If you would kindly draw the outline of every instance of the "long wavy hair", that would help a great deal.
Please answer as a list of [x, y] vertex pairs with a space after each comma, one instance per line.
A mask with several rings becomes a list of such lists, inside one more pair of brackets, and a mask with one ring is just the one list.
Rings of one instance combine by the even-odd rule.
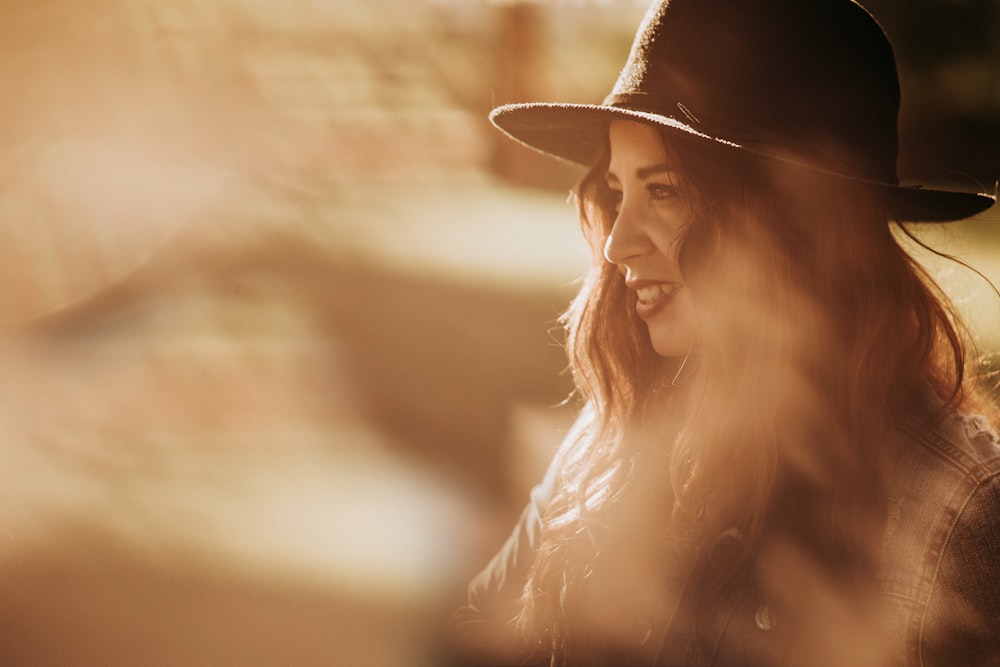
[[[874, 573], [886, 510], [886, 471], [899, 438], [893, 436], [898, 421], [915, 414], [931, 422], [971, 401], [964, 326], [944, 292], [899, 243], [899, 234], [910, 234], [877, 197], [846, 181], [801, 173], [769, 162], [663, 135], [663, 145], [681, 169], [681, 191], [690, 208], [678, 258], [699, 319], [698, 344], [688, 359], [658, 358], [618, 268], [603, 259], [603, 248], [614, 221], [614, 200], [605, 182], [608, 149], [575, 189], [582, 229], [593, 255], [580, 292], [564, 316], [570, 365], [584, 411], [557, 457], [558, 483], [543, 519], [541, 542], [523, 593], [517, 628], [530, 650], [563, 663], [601, 662], [621, 648], [642, 642], [641, 614], [672, 608], [671, 582], [692, 581], [681, 609], [697, 636], [705, 627], [714, 600], [748, 577], [768, 584], [758, 568], [765, 552], [784, 544], [796, 562], [809, 564], [829, 589], [863, 591]], [[782, 590], [769, 592], [782, 605]]]

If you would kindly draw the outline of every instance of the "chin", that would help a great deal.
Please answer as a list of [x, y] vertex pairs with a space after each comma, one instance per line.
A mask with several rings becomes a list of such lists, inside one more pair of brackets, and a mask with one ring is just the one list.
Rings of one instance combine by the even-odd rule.
[[693, 346], [693, 337], [684, 335], [683, 336], [677, 330], [658, 335], [654, 332], [650, 331], [650, 338], [653, 349], [657, 355], [666, 358], [681, 357], [690, 352]]
[[679, 312], [669, 313], [660, 313], [660, 317], [647, 321], [648, 332], [651, 345], [657, 355], [666, 358], [674, 358], [683, 356], [691, 352], [696, 343], [697, 337], [697, 320], [690, 311], [684, 309]]
[[679, 299], [646, 321], [647, 329], [652, 348], [658, 356], [666, 358], [678, 358], [690, 353], [698, 340], [699, 321], [691, 303], [687, 289], [681, 291]]

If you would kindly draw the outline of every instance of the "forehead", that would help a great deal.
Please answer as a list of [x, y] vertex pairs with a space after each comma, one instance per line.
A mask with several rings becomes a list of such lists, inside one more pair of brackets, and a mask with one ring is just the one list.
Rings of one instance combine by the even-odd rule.
[[655, 165], [670, 164], [670, 159], [658, 131], [651, 126], [631, 121], [612, 121], [609, 126], [610, 159], [609, 172], [621, 177], [632, 174], [639, 168]]

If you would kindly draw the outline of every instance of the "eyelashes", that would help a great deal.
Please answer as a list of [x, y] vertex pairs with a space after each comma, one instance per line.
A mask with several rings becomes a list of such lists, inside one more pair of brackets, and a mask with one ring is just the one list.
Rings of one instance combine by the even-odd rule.
[[[674, 200], [680, 197], [680, 191], [676, 186], [662, 183], [649, 183], [645, 185], [645, 190], [650, 200], [656, 202], [662, 202]], [[608, 201], [611, 208], [615, 213], [619, 213], [623, 197], [623, 190], [608, 186]]]
[[678, 197], [680, 193], [676, 187], [668, 184], [651, 183], [646, 186], [647, 191], [653, 201], [659, 201], [671, 199]]

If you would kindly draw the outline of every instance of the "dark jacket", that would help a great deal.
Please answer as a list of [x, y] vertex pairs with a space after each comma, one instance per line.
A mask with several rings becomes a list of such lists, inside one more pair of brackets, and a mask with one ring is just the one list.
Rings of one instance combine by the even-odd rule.
[[[782, 618], [780, 601], [770, 601], [753, 585], [739, 587], [713, 610], [697, 641], [674, 608], [645, 618], [637, 600], [634, 651], [628, 654], [628, 664], [663, 665], [848, 664], [897, 665], [1000, 665], [1000, 443], [982, 418], [954, 415], [929, 428], [916, 418], [903, 423], [897, 431], [901, 441], [890, 471], [888, 513], [873, 613], [864, 616], [832, 599], [826, 608], [815, 581], [796, 581], [794, 564], [780, 563], [772, 574], [792, 582], [786, 589], [818, 601], [816, 618], [831, 629], [825, 633], [800, 632], [802, 619]], [[511, 622], [541, 532], [541, 516], [555, 479], [553, 469], [535, 489], [511, 536], [491, 562], [470, 584], [468, 603], [455, 615], [455, 634], [459, 639], [463, 663], [491, 665], [534, 664], [516, 646]], [[612, 664], [609, 660], [584, 658], [582, 664]]]

